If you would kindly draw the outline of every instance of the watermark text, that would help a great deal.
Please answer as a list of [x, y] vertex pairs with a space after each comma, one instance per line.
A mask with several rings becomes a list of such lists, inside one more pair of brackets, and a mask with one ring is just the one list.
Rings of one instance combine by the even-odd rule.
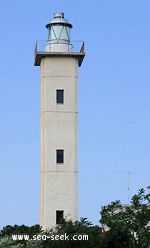
[[13, 241], [20, 240], [18, 241], [25, 240], [25, 241], [32, 240], [48, 240], [48, 239], [52, 241], [56, 241], [60, 240], [65, 241], [83, 241], [81, 240], [86, 241], [88, 240], [88, 235], [86, 234], [77, 234], [67, 235], [67, 233], [63, 233], [65, 234], [58, 234], [60, 235], [56, 234], [48, 235], [43, 234], [33, 235], [31, 238], [29, 235], [25, 234], [14, 234], [11, 236]]

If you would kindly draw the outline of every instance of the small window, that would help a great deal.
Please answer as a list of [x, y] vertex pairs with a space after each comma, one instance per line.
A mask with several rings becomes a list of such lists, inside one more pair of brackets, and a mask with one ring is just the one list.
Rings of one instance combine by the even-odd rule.
[[63, 104], [64, 102], [64, 90], [59, 90], [61, 89], [57, 90], [56, 91], [56, 102], [59, 104]]
[[56, 224], [61, 224], [61, 223], [63, 219], [63, 212], [65, 212], [61, 210], [57, 210], [56, 213]]
[[64, 150], [56, 150], [56, 163], [60, 164], [61, 162], [61, 164], [64, 163]]

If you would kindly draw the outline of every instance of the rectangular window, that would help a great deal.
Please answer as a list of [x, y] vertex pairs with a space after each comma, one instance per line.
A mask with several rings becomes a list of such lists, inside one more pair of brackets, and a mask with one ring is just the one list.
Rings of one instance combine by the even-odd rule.
[[56, 213], [56, 224], [61, 224], [61, 223], [63, 219], [63, 212], [65, 211], [61, 210], [57, 210]]
[[56, 91], [56, 103], [61, 104], [65, 103], [64, 102], [64, 90], [59, 90], [61, 89], [57, 90]]
[[56, 150], [56, 163], [61, 164], [59, 163], [64, 163], [64, 150]]

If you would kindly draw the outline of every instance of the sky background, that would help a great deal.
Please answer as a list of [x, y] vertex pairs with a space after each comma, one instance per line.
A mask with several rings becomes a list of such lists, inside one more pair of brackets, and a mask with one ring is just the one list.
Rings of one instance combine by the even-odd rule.
[[79, 69], [79, 217], [86, 217], [94, 224], [99, 224], [101, 206], [120, 199], [123, 204], [128, 202], [128, 172], [130, 172], [130, 196], [138, 192], [139, 188], [146, 188], [150, 183], [150, 56], [150, 0], [107, 0], [79, 1], [59, 0], [51, 1], [45, 0], [41, 1], [5, 0], [0, 3], [0, 110], [0, 227], [17, 224], [33, 225], [39, 222], [39, 183], [40, 161], [40, 122], [39, 114], [40, 92], [40, 67], [34, 67], [34, 51], [36, 40], [47, 40], [47, 31], [45, 26], [53, 16], [53, 12], [64, 12], [66, 17], [73, 26], [71, 33], [71, 39], [85, 41], [85, 49], [86, 55], [82, 65]]

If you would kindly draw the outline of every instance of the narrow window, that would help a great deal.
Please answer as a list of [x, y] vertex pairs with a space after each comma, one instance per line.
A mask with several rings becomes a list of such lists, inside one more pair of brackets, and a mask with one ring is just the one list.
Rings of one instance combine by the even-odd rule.
[[56, 102], [59, 104], [63, 104], [64, 102], [64, 90], [59, 90], [61, 89], [57, 90], [56, 91]]
[[56, 163], [61, 164], [59, 163], [64, 163], [64, 150], [56, 150]]
[[56, 224], [61, 224], [61, 223], [63, 219], [63, 212], [65, 212], [61, 210], [57, 210], [56, 213]]

